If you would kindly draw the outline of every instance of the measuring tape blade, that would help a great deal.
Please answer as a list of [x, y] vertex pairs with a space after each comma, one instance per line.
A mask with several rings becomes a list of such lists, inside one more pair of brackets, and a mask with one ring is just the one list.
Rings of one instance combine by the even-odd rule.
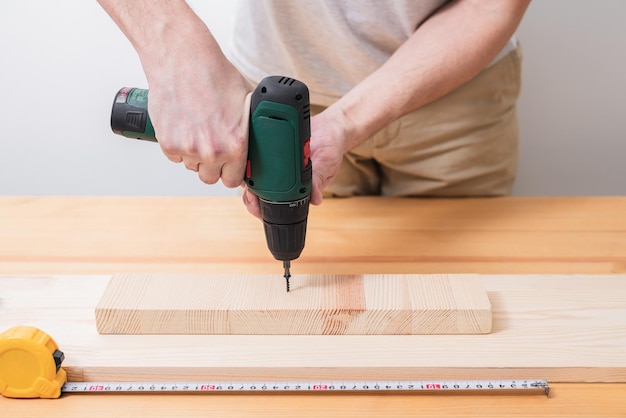
[[63, 393], [136, 393], [175, 392], [227, 393], [248, 392], [412, 392], [507, 391], [540, 391], [549, 396], [549, 387], [546, 380], [476, 380], [406, 381], [284, 381], [204, 382], [67, 382], [67, 374], [61, 366], [65, 356], [56, 343], [49, 335], [37, 328], [29, 326], [16, 326], [0, 334], [0, 395], [12, 398], [57, 398]]
[[299, 382], [291, 381], [269, 382], [120, 382], [66, 382], [61, 389], [63, 393], [140, 393], [173, 392], [229, 393], [242, 392], [389, 392], [445, 392], [468, 391], [537, 391], [549, 396], [549, 386], [547, 381], [542, 379], [534, 380], [489, 380], [429, 381], [341, 381]]

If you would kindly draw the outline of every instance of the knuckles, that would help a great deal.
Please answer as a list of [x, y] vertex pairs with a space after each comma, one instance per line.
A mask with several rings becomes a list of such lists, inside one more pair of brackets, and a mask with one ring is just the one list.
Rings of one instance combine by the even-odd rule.
[[240, 186], [243, 180], [247, 155], [247, 135], [231, 135], [217, 139], [211, 138], [207, 133], [192, 135], [176, 132], [177, 133], [165, 134], [159, 138], [159, 144], [163, 152], [169, 160], [177, 163], [190, 161], [199, 163], [198, 177], [204, 183], [211, 185], [216, 183], [221, 179], [225, 187], [232, 188]]

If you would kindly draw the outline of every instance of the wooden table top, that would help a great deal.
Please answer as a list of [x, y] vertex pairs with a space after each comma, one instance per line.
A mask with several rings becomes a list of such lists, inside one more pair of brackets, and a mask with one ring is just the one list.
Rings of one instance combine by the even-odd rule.
[[[581, 197], [535, 198], [512, 197], [480, 199], [414, 199], [370, 198], [328, 199], [320, 207], [311, 207], [306, 247], [300, 259], [291, 264], [293, 273], [478, 273], [531, 274], [540, 273], [609, 274], [626, 272], [626, 197]], [[281, 273], [282, 267], [267, 251], [260, 222], [248, 215], [238, 197], [187, 198], [107, 197], [0, 197], [0, 274], [21, 275], [60, 274], [105, 274], [136, 271], [174, 273]], [[626, 383], [604, 384], [555, 383], [550, 398], [539, 396], [499, 395], [384, 395], [357, 394], [323, 395], [104, 395], [70, 395], [54, 401], [25, 401], [0, 398], [0, 410], [11, 416], [81, 417], [86, 416], [272, 416], [455, 416], [626, 416]]]

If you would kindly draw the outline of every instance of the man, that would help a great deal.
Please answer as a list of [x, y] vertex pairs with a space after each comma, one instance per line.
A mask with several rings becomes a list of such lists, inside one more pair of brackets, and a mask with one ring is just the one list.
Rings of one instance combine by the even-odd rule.
[[[149, 110], [161, 148], [168, 158], [198, 172], [200, 180], [211, 185], [221, 179], [227, 188], [242, 184], [247, 152], [247, 134], [242, 103], [254, 84], [266, 75], [284, 75], [298, 79], [308, 85], [317, 115], [311, 121], [311, 157], [314, 169], [311, 202], [320, 205], [324, 195], [345, 196], [364, 194], [450, 196], [480, 196], [509, 194], [516, 173], [517, 131], [515, 104], [519, 92], [520, 64], [514, 34], [530, 0], [309, 0], [303, 1], [241, 0], [237, 17], [232, 62], [226, 58], [206, 26], [183, 0], [98, 0], [138, 51], [150, 88]], [[250, 212], [259, 216], [258, 201], [248, 189], [243, 198]]]

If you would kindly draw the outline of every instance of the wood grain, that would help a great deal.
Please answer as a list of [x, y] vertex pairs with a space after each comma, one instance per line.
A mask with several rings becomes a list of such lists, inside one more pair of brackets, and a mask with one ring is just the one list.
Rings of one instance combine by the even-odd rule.
[[544, 378], [551, 382], [626, 382], [626, 275], [543, 275], [527, 276], [483, 275], [483, 282], [492, 305], [493, 327], [491, 334], [479, 335], [203, 335], [98, 335], [95, 325], [94, 310], [111, 276], [86, 276], [0, 277], [0, 329], [21, 324], [37, 326], [52, 335], [66, 353], [65, 367], [71, 380], [129, 380], [152, 381], [156, 380], [193, 381], [208, 379], [220, 380], [319, 379], [469, 379]]
[[16, 400], [0, 398], [0, 410], [8, 417], [32, 418], [49, 417], [69, 418], [154, 417], [176, 417], [195, 418], [218, 417], [328, 418], [347, 417], [381, 418], [435, 417], [491, 418], [512, 417], [554, 418], [575, 417], [597, 418], [602, 417], [626, 417], [626, 384], [571, 384], [551, 384], [551, 396], [507, 394], [456, 394], [452, 395], [430, 394], [321, 394], [237, 394], [186, 395], [182, 394], [153, 395], [139, 394], [130, 396], [122, 394], [90, 395], [69, 394], [58, 400]]
[[[193, 371], [193, 363], [185, 352], [192, 341], [184, 339], [178, 347], [174, 336], [151, 359], [159, 364], [152, 373], [132, 362], [150, 357], [153, 336], [101, 336], [95, 330], [92, 311], [110, 276], [85, 276], [62, 286], [52, 274], [99, 275], [123, 271], [192, 274], [280, 274], [281, 267], [267, 253], [260, 223], [248, 215], [238, 197], [0, 197], [0, 275], [41, 275], [3, 280], [0, 286], [0, 329], [26, 322], [40, 325], [62, 341], [72, 379], [112, 378], [111, 363], [157, 380], [164, 369]], [[321, 206], [311, 207], [306, 249], [291, 271], [300, 274], [444, 273], [593, 275], [615, 274], [618, 281], [626, 270], [626, 196], [607, 197], [516, 197], [473, 199], [405, 199], [370, 197], [325, 200]], [[610, 361], [607, 346], [626, 346], [624, 326], [611, 323], [597, 333], [586, 320], [576, 332], [575, 319], [592, 316], [600, 294], [589, 300], [589, 309], [569, 313], [566, 306], [535, 306], [533, 311], [503, 314], [501, 305], [517, 298], [490, 279], [485, 285], [494, 305], [494, 326], [518, 327], [518, 317], [533, 321], [525, 326], [539, 339], [524, 339], [522, 330], [513, 338], [529, 349], [521, 358], [542, 365], [538, 371], [520, 367], [519, 361], [498, 369], [504, 377], [514, 377], [519, 373], [550, 378], [552, 397], [474, 395], [454, 396], [422, 395], [239, 395], [235, 396], [147, 395], [69, 396], [58, 401], [38, 400], [23, 402], [0, 397], [0, 415], [20, 417], [110, 417], [233, 416], [258, 417], [355, 416], [564, 417], [626, 417], [626, 383], [555, 383], [558, 379], [570, 381], [619, 381], [615, 368], [623, 367], [623, 350]], [[330, 340], [320, 347], [320, 357], [315, 353], [316, 336], [290, 337], [285, 351], [282, 337], [278, 336], [274, 349], [260, 345], [260, 375], [268, 373], [262, 362], [268, 358], [273, 369], [281, 358], [285, 363], [283, 370], [295, 370], [289, 355], [311, 355], [314, 367], [320, 366], [320, 358], [366, 352], [362, 339], [351, 336], [325, 336]], [[436, 346], [424, 345], [420, 336], [397, 336], [391, 343], [389, 355], [403, 355], [393, 344], [414, 346], [413, 354], [404, 353], [409, 370], [395, 370], [412, 378], [475, 374], [475, 370], [439, 367], [442, 361], [454, 359], [464, 338], [447, 339], [449, 355], [436, 355]], [[258, 336], [195, 336], [191, 339], [207, 348], [193, 353], [210, 356], [212, 366], [196, 374], [207, 377], [221, 358], [231, 376], [239, 371], [241, 342], [254, 345]], [[598, 315], [615, 316], [615, 298], [625, 293], [602, 279], [597, 286], [610, 292], [608, 312], [600, 308]], [[554, 340], [575, 342], [561, 354], [543, 345], [551, 332]], [[561, 293], [569, 301], [585, 299], [575, 279]], [[431, 372], [414, 363], [421, 353], [438, 360]], [[214, 345], [224, 340], [235, 349], [235, 362], [229, 362], [228, 350], [215, 350]], [[470, 346], [478, 359], [489, 359], [495, 353]], [[546, 318], [567, 318], [569, 327], [560, 328]], [[573, 358], [582, 368], [562, 366], [561, 357]], [[535, 278], [520, 291], [530, 296], [537, 283]], [[374, 367], [388, 357], [382, 350], [370, 364]], [[310, 369], [301, 369], [298, 378], [310, 376]], [[76, 322], [64, 322], [68, 314], [77, 316]], [[497, 328], [485, 338], [496, 338], [500, 332]], [[29, 304], [45, 301], [37, 310]], [[378, 336], [366, 336], [365, 341], [378, 340]], [[123, 365], [114, 361], [118, 353]], [[336, 370], [325, 369], [326, 377]], [[101, 354], [99, 346], [110, 348]], [[355, 376], [364, 367], [355, 367]], [[51, 292], [59, 284], [61, 292]]]
[[[471, 273], [498, 274], [520, 273], [533, 274], [626, 273], [626, 197], [598, 197], [451, 199], [412, 199], [369, 197], [345, 199], [326, 199], [322, 205], [311, 207], [306, 245], [302, 255], [293, 265], [292, 273], [323, 274]], [[281, 266], [267, 251], [261, 223], [248, 214], [238, 198], [228, 197], [141, 198], [133, 197], [0, 197], [0, 272], [40, 274], [113, 274], [118, 272], [280, 274]]]
[[484, 334], [492, 329], [491, 307], [480, 277], [464, 275], [298, 275], [292, 277], [292, 289], [288, 294], [285, 290], [284, 278], [279, 275], [207, 275], [119, 274], [113, 276], [95, 310], [97, 330], [103, 334], [160, 334], [347, 335]]

